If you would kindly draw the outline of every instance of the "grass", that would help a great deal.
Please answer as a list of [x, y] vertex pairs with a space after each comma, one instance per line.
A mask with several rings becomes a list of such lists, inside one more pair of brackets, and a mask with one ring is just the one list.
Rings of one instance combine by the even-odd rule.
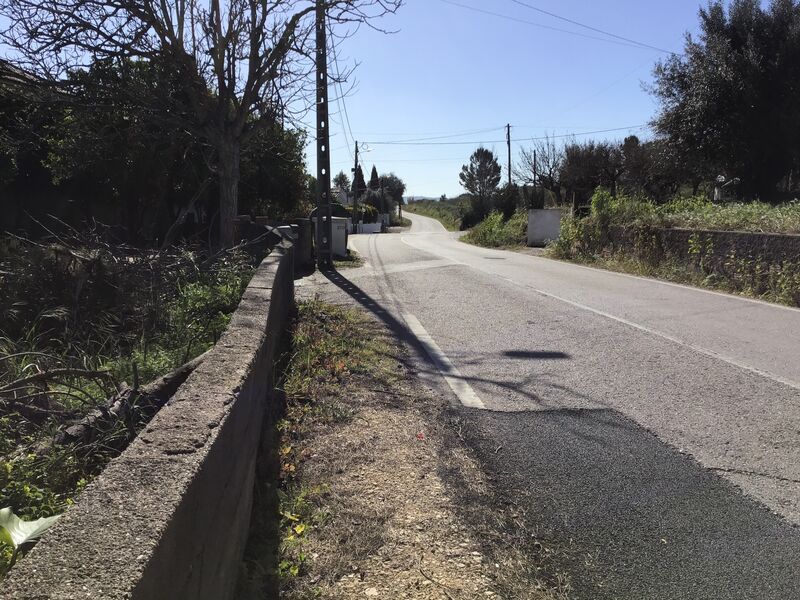
[[439, 220], [448, 231], [461, 231], [462, 217], [460, 202], [456, 199], [451, 200], [439, 201], [428, 200], [411, 202], [405, 206], [405, 211], [430, 217]]
[[677, 197], [665, 204], [657, 205], [644, 197], [620, 193], [614, 198], [607, 191], [599, 189], [594, 195], [592, 201], [592, 215], [613, 225], [630, 226], [643, 225], [655, 227], [680, 228], [704, 230], [734, 231], [794, 234], [800, 233], [800, 202], [796, 201], [775, 205], [760, 202], [713, 204], [705, 196]]
[[410, 227], [412, 223], [410, 220], [405, 217], [401, 217], [396, 214], [392, 214], [391, 219], [390, 226], [395, 227]]
[[[367, 381], [370, 387], [390, 389], [396, 378], [390, 343], [384, 334], [375, 334], [373, 325], [362, 312], [316, 300], [298, 302], [298, 313], [293, 331], [291, 355], [282, 378], [287, 404], [284, 416], [277, 425], [277, 486], [275, 490], [275, 507], [263, 503], [248, 543], [237, 598], [241, 600], [261, 598], [268, 592], [280, 589], [284, 598], [305, 598], [305, 582], [301, 582], [310, 558], [306, 543], [309, 535], [325, 528], [333, 528], [327, 488], [304, 478], [302, 465], [307, 455], [307, 440], [316, 432], [354, 420], [353, 400], [342, 401], [355, 381]], [[277, 526], [268, 514], [273, 510], [279, 515]], [[341, 515], [336, 515], [336, 523], [349, 521]]]
[[[253, 272], [252, 259], [226, 252], [209, 261], [182, 249], [159, 254], [121, 250], [95, 243], [83, 245], [46, 245], [12, 239], [0, 240], [0, 507], [10, 507], [19, 517], [29, 520], [56, 515], [68, 508], [87, 483], [100, 473], [109, 460], [120, 453], [153, 412], [132, 399], [123, 419], [99, 419], [94, 426], [90, 442], [70, 443], [58, 441], [58, 434], [115, 396], [122, 385], [146, 384], [207, 350], [224, 329]], [[25, 382], [32, 374], [40, 379]]]
[[[690, 235], [685, 250], [664, 249], [659, 241], [659, 230], [666, 227], [681, 227], [699, 230], [738, 230], [742, 231], [791, 233], [797, 230], [800, 223], [800, 203], [771, 206], [759, 203], [714, 205], [702, 197], [676, 199], [666, 205], [656, 206], [644, 200], [621, 194], [615, 198], [599, 189], [592, 198], [591, 214], [584, 218], [566, 218], [562, 220], [560, 237], [547, 249], [550, 256], [623, 272], [708, 288], [793, 306], [800, 306], [800, 260], [769, 263], [758, 257], [738, 256], [733, 253], [723, 256], [714, 251], [712, 239], [699, 231]], [[608, 240], [607, 232], [610, 225], [626, 226], [629, 236], [624, 248], [612, 247]]]
[[[760, 263], [747, 260], [734, 261], [734, 272], [727, 276], [718, 274], [708, 270], [672, 259], [654, 263], [650, 261], [638, 259], [623, 251], [590, 256], [572, 257], [569, 261], [617, 272], [659, 279], [691, 286], [700, 287], [786, 305], [800, 307], [800, 262], [770, 268]], [[550, 254], [555, 258], [563, 258], [557, 255]]]
[[663, 216], [666, 226], [694, 229], [800, 234], [800, 202], [796, 201], [775, 206], [759, 202], [747, 203], [737, 203], [718, 205], [707, 203], [696, 207], [692, 210], [669, 212]]
[[362, 267], [364, 264], [364, 260], [358, 253], [353, 250], [347, 250], [347, 257], [334, 257], [333, 265], [337, 269], [345, 269]]
[[464, 242], [483, 247], [500, 248], [517, 247], [526, 243], [528, 217], [525, 211], [519, 210], [507, 220], [504, 220], [503, 215], [496, 211], [492, 213], [474, 227], [465, 235], [460, 238]]

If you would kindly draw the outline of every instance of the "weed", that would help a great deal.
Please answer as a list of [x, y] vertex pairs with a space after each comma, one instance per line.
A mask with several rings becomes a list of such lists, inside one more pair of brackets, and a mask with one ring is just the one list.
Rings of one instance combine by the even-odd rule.
[[[211, 347], [224, 328], [253, 272], [252, 259], [239, 252], [223, 253], [208, 261], [184, 248], [159, 253], [110, 246], [92, 238], [68, 242], [61, 239], [49, 245], [12, 238], [0, 238], [0, 504], [27, 520], [58, 515], [127, 443], [144, 423], [145, 413], [132, 403], [129, 417], [100, 432], [88, 443], [68, 444], [55, 441], [58, 433], [115, 397], [122, 382], [145, 384], [177, 367]], [[4, 565], [0, 551], [0, 572]]]
[[[298, 312], [293, 331], [291, 354], [284, 374], [280, 379], [287, 397], [286, 413], [277, 424], [276, 484], [269, 482], [264, 486], [277, 485], [275, 507], [278, 521], [277, 526], [266, 515], [255, 515], [256, 522], [251, 534], [239, 583], [239, 599], [261, 597], [279, 583], [282, 590], [289, 594], [311, 560], [306, 549], [307, 537], [325, 529], [331, 516], [323, 506], [330, 506], [327, 487], [305, 483], [302, 476], [302, 466], [306, 456], [305, 441], [314, 431], [353, 421], [357, 409], [353, 398], [343, 401], [341, 391], [358, 378], [368, 379], [371, 387], [390, 389], [397, 377], [388, 340], [382, 335], [376, 335], [372, 323], [357, 310], [329, 304], [318, 300], [298, 302]], [[260, 495], [268, 496], [270, 492], [262, 490]]]
[[527, 235], [527, 225], [528, 219], [526, 211], [516, 211], [508, 220], [504, 220], [502, 213], [498, 212], [492, 212], [460, 240], [476, 245], [486, 247], [504, 247], [517, 246], [525, 244]]
[[[800, 203], [796, 202], [775, 206], [759, 203], [714, 205], [702, 196], [676, 198], [663, 206], [656, 206], [645, 199], [620, 194], [616, 197], [599, 188], [593, 196], [590, 216], [581, 219], [567, 218], [562, 220], [560, 237], [547, 249], [551, 257], [583, 262], [614, 270], [655, 277], [761, 298], [770, 301], [800, 306], [800, 265], [795, 261], [767, 264], [761, 256], [737, 256], [733, 251], [724, 256], [715, 251], [713, 237], [704, 230], [766, 231], [787, 233], [800, 232]], [[695, 229], [688, 237], [685, 251], [663, 249], [659, 229], [677, 227]], [[625, 226], [625, 239], [615, 245], [611, 243], [608, 233], [612, 225]]]

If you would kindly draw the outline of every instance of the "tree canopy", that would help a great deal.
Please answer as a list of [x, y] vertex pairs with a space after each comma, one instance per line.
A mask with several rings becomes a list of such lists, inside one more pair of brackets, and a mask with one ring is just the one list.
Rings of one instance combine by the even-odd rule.
[[501, 180], [501, 168], [493, 152], [480, 146], [471, 156], [468, 164], [463, 165], [459, 177], [462, 187], [470, 193], [483, 200], [489, 199]]
[[[210, 162], [218, 182], [220, 237], [222, 245], [230, 245], [233, 238], [233, 221], [238, 211], [241, 153], [261, 129], [271, 126], [278, 118], [290, 117], [293, 109], [306, 110], [314, 106], [316, 37], [315, 15], [319, 5], [331, 24], [357, 25], [397, 10], [402, 0], [325, 0], [319, 4], [313, 0], [247, 0], [209, 3], [195, 0], [0, 0], [0, 14], [9, 26], [0, 33], [0, 39], [20, 63], [40, 77], [40, 82], [60, 86], [69, 72], [91, 66], [95, 61], [122, 60], [163, 61], [180, 84], [180, 95], [162, 97], [155, 114], [173, 122], [214, 149]], [[150, 107], [152, 98], [146, 96], [143, 104]]]
[[652, 91], [661, 104], [659, 113], [654, 123], [657, 132], [665, 138], [674, 160], [682, 162], [685, 170], [701, 167], [701, 179], [712, 180], [718, 175], [741, 178], [744, 193], [771, 201], [778, 186], [800, 163], [800, 8], [797, 0], [773, 0], [765, 7], [757, 0], [733, 0], [727, 8], [721, 0], [714, 0], [700, 11], [700, 34], [696, 40], [688, 34], [683, 55], [674, 55], [658, 63], [654, 71], [655, 81]]
[[372, 167], [370, 178], [368, 185], [368, 189], [375, 191], [379, 190], [381, 185], [380, 179], [375, 164]]

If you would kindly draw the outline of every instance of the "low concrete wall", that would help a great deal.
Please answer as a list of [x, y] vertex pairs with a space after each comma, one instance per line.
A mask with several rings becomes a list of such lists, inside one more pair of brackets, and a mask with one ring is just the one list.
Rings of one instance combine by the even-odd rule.
[[367, 224], [361, 223], [357, 225], [357, 233], [364, 234], [370, 234], [381, 233], [383, 225], [379, 222], [375, 223], [371, 223]]
[[226, 331], [205, 360], [123, 454], [114, 459], [28, 555], [13, 570], [2, 586], [4, 600], [132, 599], [137, 600], [225, 600], [232, 597], [249, 528], [256, 460], [265, 414], [271, 400], [273, 365], [288, 329], [294, 305], [293, 263], [292, 248], [280, 245], [261, 263]]
[[721, 272], [727, 269], [731, 257], [755, 262], [760, 261], [766, 265], [782, 265], [786, 263], [796, 263], [800, 261], [800, 235], [702, 230], [674, 229], [647, 229], [612, 226], [609, 230], [609, 244], [613, 247], [641, 253], [655, 252], [663, 256], [685, 260], [693, 256], [698, 259], [702, 257], [706, 266]]

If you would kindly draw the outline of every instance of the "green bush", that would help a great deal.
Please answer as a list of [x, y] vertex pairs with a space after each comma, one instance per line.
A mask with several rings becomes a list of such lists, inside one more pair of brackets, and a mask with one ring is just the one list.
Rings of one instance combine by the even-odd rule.
[[[683, 282], [744, 294], [800, 307], [800, 262], [767, 265], [760, 260], [732, 255], [722, 260], [715, 258], [710, 238], [702, 235], [701, 230], [721, 230], [788, 233], [800, 232], [800, 203], [796, 202], [773, 206], [758, 202], [750, 203], [712, 204], [706, 196], [677, 197], [662, 206], [656, 206], [647, 199], [621, 194], [615, 197], [605, 190], [599, 188], [593, 196], [590, 216], [583, 218], [566, 218], [562, 220], [559, 239], [549, 246], [550, 255], [557, 258], [587, 262], [611, 269]], [[678, 227], [696, 230], [690, 237], [685, 255], [677, 256], [666, 254], [659, 242], [658, 228]], [[611, 224], [628, 228], [622, 248], [610, 244], [608, 228]]]
[[586, 219], [578, 218], [566, 215], [561, 218], [559, 238], [553, 242], [548, 247], [548, 253], [555, 258], [568, 259], [576, 258], [584, 256], [588, 253], [588, 249], [586, 245]]
[[463, 236], [462, 240], [479, 246], [490, 247], [501, 247], [525, 244], [527, 233], [527, 211], [517, 210], [507, 221], [503, 219], [502, 213], [494, 211], [482, 221], [475, 226], [469, 233]]
[[655, 205], [647, 199], [639, 196], [633, 196], [621, 193], [614, 196], [604, 188], [598, 188], [593, 195], [591, 202], [591, 216], [599, 225], [624, 225], [635, 223], [651, 222], [657, 217], [657, 210]]
[[404, 209], [407, 212], [427, 216], [439, 220], [446, 229], [450, 231], [459, 231], [462, 227], [461, 203], [457, 200], [431, 201], [428, 200], [424, 201], [417, 201], [409, 203]]

